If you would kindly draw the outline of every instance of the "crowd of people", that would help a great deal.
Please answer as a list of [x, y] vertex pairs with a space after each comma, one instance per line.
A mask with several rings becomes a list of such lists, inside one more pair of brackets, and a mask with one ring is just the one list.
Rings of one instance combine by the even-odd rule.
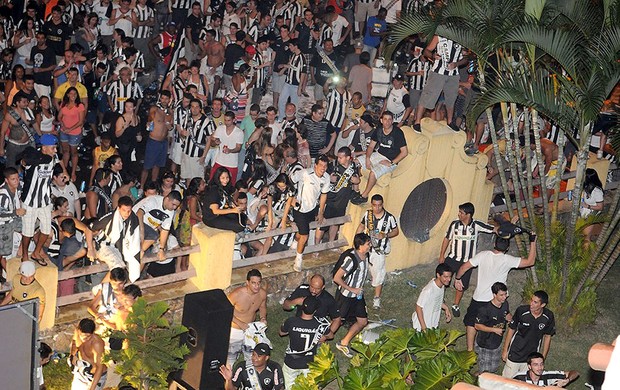
[[[372, 191], [378, 179], [394, 171], [409, 152], [401, 126], [410, 125], [420, 133], [420, 121], [427, 113], [458, 131], [464, 129], [466, 109], [476, 93], [472, 58], [467, 49], [443, 37], [412, 37], [400, 48], [399, 67], [376, 111], [373, 87], [373, 66], [378, 65], [388, 28], [398, 22], [402, 9], [402, 0], [249, 0], [245, 1], [139, 0], [18, 0], [0, 6], [0, 102], [3, 112], [0, 143], [4, 182], [0, 187], [0, 278], [4, 278], [7, 258], [21, 257], [22, 265], [2, 303], [39, 297], [41, 315], [45, 305], [44, 291], [34, 276], [36, 267], [55, 265], [61, 271], [102, 261], [112, 272], [59, 280], [59, 295], [93, 290], [92, 320], [82, 320], [77, 328], [71, 360], [79, 388], [94, 388], [106, 378], [97, 327], [120, 328], [139, 290], [133, 283], [139, 279], [164, 275], [188, 269], [188, 257], [166, 258], [168, 250], [190, 244], [192, 226], [199, 223], [237, 233], [235, 259], [294, 249], [297, 254], [292, 268], [299, 273], [303, 267], [303, 252], [308, 243], [338, 238], [338, 225], [310, 229], [311, 222], [344, 216], [349, 203], [370, 205], [358, 227], [354, 245], [332, 277], [339, 290], [329, 309], [305, 296], [321, 297], [325, 280], [319, 275], [284, 305], [301, 307], [297, 317], [280, 330], [291, 339], [283, 376], [269, 381], [276, 388], [306, 368], [313, 349], [302, 345], [294, 323], [306, 320], [308, 329], [320, 329], [323, 334], [312, 339], [318, 342], [334, 337], [342, 316], [356, 319], [337, 347], [349, 357], [349, 342], [367, 323], [363, 284], [370, 270], [375, 308], [380, 308], [386, 256], [391, 252], [390, 239], [400, 234], [396, 217], [383, 208], [383, 198]], [[437, 307], [439, 293], [455, 276], [457, 289], [453, 307], [442, 307], [448, 315], [460, 316], [461, 290], [468, 288], [470, 267], [482, 266], [474, 247], [463, 251], [461, 237], [494, 229], [473, 219], [473, 206], [464, 205], [441, 246], [437, 278], [425, 288], [415, 312], [414, 325], [422, 328], [436, 326], [442, 306]], [[497, 340], [493, 336], [477, 342], [490, 326], [478, 322], [478, 308], [494, 311], [486, 302], [500, 303], [505, 276], [495, 280], [475, 295], [466, 317], [468, 347], [497, 360]], [[552, 176], [558, 167], [557, 127], [541, 118], [544, 161], [538, 164], [536, 174]], [[602, 185], [595, 172], [589, 172], [581, 215], [602, 211]], [[235, 349], [257, 309], [266, 322], [264, 305], [240, 315], [232, 325]], [[271, 350], [259, 344], [250, 358], [259, 372], [277, 372], [277, 364], [267, 360]], [[476, 153], [485, 136], [486, 122], [499, 119], [482, 116], [470, 134], [467, 152]], [[255, 241], [244, 240], [248, 233], [283, 228], [295, 223], [298, 231]], [[507, 261], [505, 271], [532, 265], [534, 248], [527, 259]], [[602, 135], [602, 147], [612, 122], [604, 115], [593, 130]], [[230, 301], [261, 293], [260, 282], [249, 285]], [[497, 162], [489, 151], [488, 179], [497, 180]], [[239, 371], [224, 368], [221, 374], [238, 387]], [[442, 2], [417, 1], [415, 9], [422, 13]], [[522, 364], [528, 356], [522, 351], [512, 356], [507, 348], [508, 359]], [[504, 255], [507, 243], [499, 241], [493, 254]], [[520, 139], [524, 140], [525, 110], [519, 119]], [[331, 321], [315, 323], [316, 312], [324, 312]], [[145, 263], [146, 254], [155, 254], [157, 261]], [[255, 376], [247, 375], [248, 386], [254, 387]], [[540, 295], [537, 306], [546, 306], [546, 297]], [[308, 111], [300, 104], [312, 96]]]

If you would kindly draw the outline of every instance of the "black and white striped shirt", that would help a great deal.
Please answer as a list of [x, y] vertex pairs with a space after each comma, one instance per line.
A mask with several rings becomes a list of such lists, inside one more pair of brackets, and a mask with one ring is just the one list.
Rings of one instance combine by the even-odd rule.
[[121, 78], [108, 84], [106, 92], [112, 101], [114, 111], [121, 113], [124, 113], [124, 103], [127, 99], [132, 98], [136, 100], [143, 98], [143, 93], [141, 88], [136, 81], [131, 81], [126, 85], [122, 83]]
[[69, 1], [68, 1], [66, 6], [65, 9], [65, 15], [67, 15], [67, 20], [66, 22], [70, 25], [72, 24], [74, 16], [78, 13], [83, 11], [87, 13], [91, 12], [92, 11], [92, 7], [85, 2], [79, 5], [73, 2]]
[[[154, 18], [154, 13], [153, 9], [147, 6], [142, 7], [138, 4], [135, 9], [136, 16], [139, 22], [144, 22]], [[152, 32], [152, 26], [141, 25], [143, 26], [134, 27], [133, 32], [134, 38], [151, 38]]]
[[174, 136], [174, 143], [180, 143], [181, 141], [179, 132], [176, 129], [176, 125], [183, 127], [187, 120], [189, 113], [189, 107], [183, 107], [181, 99], [174, 108], [173, 121], [175, 125]]
[[272, 24], [275, 24], [276, 17], [281, 15], [284, 16], [285, 20], [289, 17], [288, 10], [288, 5], [284, 4], [283, 3], [283, 7], [277, 8], [277, 4], [274, 4], [271, 9], [270, 14], [272, 18]]
[[221, 41], [221, 33], [220, 29], [218, 29], [214, 28], [209, 25], [206, 25], [200, 32], [199, 36], [199, 40], [202, 41], [206, 39], [206, 35], [208, 30], [213, 30], [215, 31], [215, 35], [214, 40], [218, 42]]
[[298, 1], [292, 0], [291, 2], [290, 0], [287, 10], [287, 14], [285, 15], [285, 19], [290, 19], [290, 28], [294, 25], [297, 18], [301, 18], [303, 15], [303, 10], [304, 10], [302, 6]]
[[32, 161], [30, 165], [26, 165], [26, 169], [24, 177], [24, 185], [21, 196], [21, 199], [25, 207], [39, 208], [48, 206], [52, 204], [51, 193], [51, 183], [53, 168], [59, 161], [56, 156], [50, 158], [49, 156], [41, 154], [34, 159], [37, 161]]
[[254, 88], [262, 88], [265, 84], [267, 80], [267, 75], [268, 67], [258, 68], [265, 63], [263, 56], [258, 50], [254, 56], [253, 61], [253, 66], [255, 67], [256, 81]]
[[[345, 271], [343, 279], [347, 285], [353, 288], [362, 288], [366, 279], [368, 270], [368, 265], [367, 258], [360, 259], [357, 253], [354, 249], [349, 249], [341, 255], [346, 256], [340, 268]], [[356, 294], [346, 289], [339, 285], [337, 290], [345, 297], [352, 298], [356, 297]], [[357, 263], [357, 267], [355, 267], [355, 263]]]
[[188, 10], [191, 8], [191, 4], [196, 0], [172, 0], [172, 9], [184, 9]]
[[186, 80], [182, 80], [181, 78], [177, 77], [176, 77], [173, 82], [173, 88], [174, 96], [173, 96], [176, 101], [179, 101], [183, 96], [185, 90], [188, 84]]
[[351, 96], [349, 92], [345, 90], [344, 93], [340, 93], [337, 89], [333, 89], [329, 94], [327, 98], [327, 107], [325, 117], [336, 129], [340, 129], [342, 126], [346, 116], [346, 111], [347, 107], [351, 100]]
[[476, 254], [477, 239], [480, 232], [489, 233], [493, 232], [494, 227], [477, 220], [472, 220], [471, 224], [465, 225], [459, 220], [455, 220], [450, 225], [447, 231], [445, 238], [450, 240], [450, 250], [448, 257], [460, 262], [466, 262]]
[[205, 150], [205, 146], [210, 135], [214, 132], [215, 128], [214, 122], [205, 115], [202, 115], [198, 120], [194, 120], [192, 116], [187, 117], [185, 129], [189, 132], [188, 136], [185, 139], [183, 145], [183, 152], [190, 157], [200, 157]]
[[[144, 69], [145, 65], [145, 61], [143, 53], [140, 51], [138, 51], [136, 55], [136, 58], [134, 62], [133, 67], [135, 69]], [[133, 77], [135, 78], [137, 76], [135, 70], [133, 73]]]
[[16, 189], [15, 193], [11, 193], [5, 182], [0, 187], [0, 225], [4, 224], [20, 217], [17, 216], [15, 212], [16, 209], [21, 207], [20, 197], [21, 189], [19, 188]]
[[286, 78], [286, 83], [297, 86], [301, 83], [301, 76], [304, 72], [305, 66], [305, 59], [302, 53], [298, 54], [292, 54], [289, 62], [290, 68], [287, 69]]
[[[361, 223], [364, 227], [365, 233], [371, 235], [372, 249], [380, 251], [383, 253], [390, 253], [390, 240], [387, 236], [389, 232], [397, 228], [397, 223], [396, 218], [392, 214], [385, 210], [383, 214], [380, 218], [376, 218], [372, 210], [368, 210], [362, 218]], [[385, 237], [379, 240], [373, 237], [380, 233], [384, 233]]]
[[453, 69], [448, 69], [448, 64], [460, 61], [462, 58], [462, 46], [459, 44], [449, 39], [439, 36], [438, 37], [438, 42], [436, 48], [436, 52], [440, 58], [436, 59], [434, 62], [431, 70], [436, 73], [444, 75], [453, 76], [458, 75], [458, 66]]
[[409, 73], [415, 73], [423, 71], [424, 72], [422, 75], [418, 75], [410, 76], [409, 80], [410, 86], [410, 90], [422, 90], [425, 86], [430, 63], [429, 61], [422, 61], [421, 56], [412, 60], [411, 60], [408, 66], [407, 71]]

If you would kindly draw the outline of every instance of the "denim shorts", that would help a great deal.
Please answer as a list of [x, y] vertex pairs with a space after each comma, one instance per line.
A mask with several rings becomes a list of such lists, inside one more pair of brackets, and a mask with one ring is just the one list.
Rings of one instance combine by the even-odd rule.
[[80, 131], [80, 134], [76, 135], [71, 135], [61, 132], [59, 138], [61, 143], [67, 143], [71, 146], [72, 146], [76, 147], [80, 145], [82, 137], [82, 133]]

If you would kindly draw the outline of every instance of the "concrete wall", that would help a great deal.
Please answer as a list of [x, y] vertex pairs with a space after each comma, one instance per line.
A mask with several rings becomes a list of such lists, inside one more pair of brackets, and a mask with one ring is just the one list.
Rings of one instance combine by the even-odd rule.
[[[465, 132], [455, 132], [443, 123], [433, 121], [427, 118], [422, 120], [422, 134], [415, 133], [409, 126], [403, 128], [407, 142], [409, 154], [392, 173], [381, 178], [371, 192], [371, 196], [378, 193], [384, 196], [384, 207], [399, 219], [404, 204], [411, 191], [424, 181], [435, 178], [443, 179], [447, 189], [446, 207], [438, 222], [430, 232], [430, 239], [423, 243], [418, 243], [405, 237], [403, 233], [392, 240], [392, 251], [387, 260], [387, 270], [401, 269], [420, 264], [429, 263], [437, 260], [442, 240], [451, 221], [457, 218], [458, 205], [467, 202], [472, 202], [476, 210], [475, 216], [486, 221], [492, 197], [493, 185], [486, 180], [486, 167], [488, 160], [485, 154], [469, 156], [464, 153], [466, 138]], [[348, 210], [353, 222], [344, 226], [342, 230], [346, 238], [351, 242], [364, 212], [369, 208], [369, 204], [358, 206], [350, 204]], [[365, 186], [365, 180], [359, 185], [362, 190]], [[369, 172], [363, 172], [365, 178]]]

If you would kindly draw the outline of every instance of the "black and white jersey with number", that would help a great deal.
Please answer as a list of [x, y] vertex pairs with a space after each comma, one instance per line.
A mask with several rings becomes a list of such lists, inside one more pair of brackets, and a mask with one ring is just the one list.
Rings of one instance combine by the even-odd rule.
[[121, 79], [111, 82], [107, 87], [107, 93], [110, 97], [112, 101], [114, 111], [120, 113], [124, 113], [124, 103], [127, 99], [132, 98], [136, 100], [143, 98], [143, 93], [141, 88], [136, 81], [131, 81], [126, 85], [122, 83]]

